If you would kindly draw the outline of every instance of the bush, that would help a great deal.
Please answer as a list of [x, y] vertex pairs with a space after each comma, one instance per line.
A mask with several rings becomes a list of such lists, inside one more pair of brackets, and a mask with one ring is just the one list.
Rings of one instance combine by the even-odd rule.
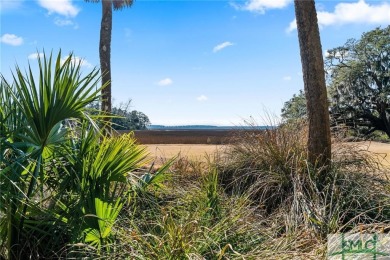
[[[49, 258], [69, 255], [80, 258], [82, 254], [75, 253], [73, 245], [80, 245], [90, 253], [97, 254], [110, 249], [109, 245], [116, 241], [112, 231], [116, 220], [125, 203], [134, 191], [133, 186], [136, 171], [147, 162], [145, 148], [136, 144], [132, 133], [115, 137], [103, 136], [97, 122], [91, 118], [87, 107], [99, 98], [100, 89], [96, 88], [99, 73], [96, 69], [81, 78], [81, 64], [75, 64], [71, 55], [66, 61], [61, 62], [61, 51], [54, 60], [51, 55], [38, 59], [40, 73], [36, 79], [30, 68], [25, 76], [17, 66], [14, 76], [14, 82], [10, 85], [3, 77], [0, 86], [0, 171], [0, 245], [0, 257], [11, 259]], [[149, 176], [150, 182], [144, 181], [143, 188], [155, 178]], [[53, 240], [52, 234], [59, 234]]]
[[225, 152], [224, 159], [219, 165], [221, 183], [222, 183], [226, 190], [232, 193], [244, 193], [250, 191], [251, 197], [256, 200], [261, 201], [269, 213], [273, 211], [281, 203], [293, 192], [292, 179], [297, 176], [305, 177], [307, 172], [306, 167], [306, 153], [305, 140], [307, 136], [306, 129], [303, 124], [299, 126], [288, 124], [283, 127], [274, 129], [270, 129], [259, 132], [243, 132], [234, 137], [234, 142]]
[[[146, 259], [216, 259], [240, 257], [251, 251], [263, 238], [260, 228], [261, 221], [257, 221], [254, 209], [249, 205], [244, 197], [228, 197], [221, 193], [217, 178], [217, 172], [213, 168], [202, 172], [201, 177], [194, 172], [189, 173], [182, 167], [180, 172], [176, 172], [174, 175], [184, 175], [191, 179], [191, 184], [187, 183], [182, 177], [175, 176], [168, 182], [166, 190], [160, 190], [159, 196], [161, 200], [156, 204], [155, 200], [143, 200], [142, 205], [138, 205], [136, 216], [130, 212], [122, 217], [119, 224], [118, 236], [122, 243], [128, 245], [136, 255], [141, 255]], [[187, 175], [192, 174], [196, 174], [196, 178]], [[121, 255], [121, 258], [130, 257]]]
[[307, 161], [306, 147], [307, 133], [305, 125], [292, 123], [272, 130], [266, 130], [262, 133], [249, 135], [245, 133], [236, 137], [236, 142], [227, 149], [224, 159], [218, 165], [220, 173], [220, 181], [228, 194], [248, 194], [253, 203], [264, 209], [268, 216], [274, 216], [276, 220], [282, 215], [284, 231], [294, 231], [303, 226], [312, 230], [323, 237], [327, 234], [333, 232], [347, 231], [359, 224], [389, 223], [390, 213], [389, 179], [386, 179], [386, 174], [376, 162], [373, 156], [351, 144], [343, 144], [333, 145], [332, 165], [329, 169], [310, 167]]

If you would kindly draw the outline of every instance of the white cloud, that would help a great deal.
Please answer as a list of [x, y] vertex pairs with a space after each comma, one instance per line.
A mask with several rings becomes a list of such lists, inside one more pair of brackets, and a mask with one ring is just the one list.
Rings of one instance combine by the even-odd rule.
[[54, 23], [58, 26], [72, 26], [75, 28], [73, 29], [78, 29], [78, 25], [76, 23], [69, 19], [63, 19], [59, 17], [57, 17], [54, 19]]
[[14, 46], [18, 46], [23, 44], [23, 38], [15, 35], [16, 34], [4, 34], [4, 35], [0, 37], [0, 42], [10, 45]]
[[173, 83], [172, 79], [168, 78], [164, 78], [166, 79], [163, 79], [157, 82], [157, 85], [162, 86], [167, 86], [173, 84]]
[[79, 12], [81, 10], [72, 4], [72, 0], [38, 0], [39, 5], [47, 10], [48, 10], [49, 14], [58, 13], [56, 14], [62, 15], [68, 17], [76, 17]]
[[296, 19], [292, 20], [294, 21], [291, 21], [287, 29], [286, 28], [286, 32], [290, 33], [291, 32], [297, 29]]
[[[355, 24], [370, 24], [385, 25], [390, 23], [390, 2], [384, 2], [380, 4], [369, 4], [364, 1], [366, 0], [360, 0], [354, 3], [340, 3], [335, 6], [335, 10], [333, 12], [319, 11], [317, 12], [318, 22], [320, 27], [328, 26], [332, 25]], [[290, 32], [296, 29], [296, 20], [293, 20], [285, 31]]]
[[42, 53], [33, 53], [29, 55], [28, 58], [28, 59], [35, 60], [33, 59], [43, 58], [44, 54]]
[[249, 11], [264, 14], [266, 10], [271, 9], [281, 9], [289, 5], [292, 1], [293, 0], [249, 0], [243, 5], [233, 5], [236, 9]]
[[[72, 62], [77, 65], [79, 64], [83, 67], [91, 68], [93, 67], [91, 63], [90, 63], [85, 59], [83, 59], [77, 56], [73, 56], [72, 58]], [[70, 56], [66, 56], [61, 59], [61, 64], [63, 64], [69, 57]]]
[[291, 81], [292, 79], [292, 77], [290, 76], [284, 76], [283, 79], [285, 81]]
[[213, 52], [215, 53], [227, 47], [232, 46], [235, 44], [228, 41], [227, 41], [225, 42], [224, 42], [218, 45], [213, 48]]
[[208, 99], [208, 97], [204, 95], [202, 95], [196, 98], [196, 99], [201, 102], [207, 101]]

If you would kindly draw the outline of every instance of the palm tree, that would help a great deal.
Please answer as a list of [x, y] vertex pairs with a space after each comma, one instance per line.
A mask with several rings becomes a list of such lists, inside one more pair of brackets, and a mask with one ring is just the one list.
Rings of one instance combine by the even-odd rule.
[[[102, 76], [102, 86], [105, 86], [102, 90], [102, 104], [101, 109], [107, 113], [111, 113], [112, 104], [111, 101], [111, 47], [112, 21], [112, 10], [120, 10], [126, 7], [131, 7], [133, 3], [133, 0], [101, 0], [102, 6], [102, 16], [100, 32], [99, 54], [100, 58], [100, 64]], [[99, 0], [85, 0], [88, 2], [99, 2]]]
[[297, 26], [302, 66], [305, 93], [307, 105], [307, 112], [309, 124], [308, 152], [309, 160], [313, 165], [323, 166], [330, 164], [331, 152], [331, 144], [329, 116], [325, 78], [324, 65], [317, 18], [314, 0], [294, 0]]

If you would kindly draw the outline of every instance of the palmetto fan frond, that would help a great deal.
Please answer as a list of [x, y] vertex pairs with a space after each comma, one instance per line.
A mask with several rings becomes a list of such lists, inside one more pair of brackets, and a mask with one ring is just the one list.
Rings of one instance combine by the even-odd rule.
[[[107, 0], [112, 2], [112, 7], [113, 5], [114, 10], [120, 10], [127, 7], [131, 7], [134, 1], [132, 0]], [[87, 2], [97, 3], [106, 0], [84, 0]]]
[[[94, 69], [89, 73], [80, 73], [81, 63], [74, 62], [71, 54], [66, 61], [61, 61], [61, 51], [56, 57], [46, 56], [38, 59], [39, 72], [36, 76], [30, 67], [25, 74], [17, 67], [14, 73], [14, 81], [11, 85], [1, 75], [0, 86], [0, 244], [0, 257], [7, 255], [6, 259], [31, 259], [44, 258], [56, 250], [63, 250], [63, 243], [73, 244], [86, 243], [95, 247], [98, 253], [106, 245], [113, 241], [112, 228], [124, 203], [129, 200], [129, 194], [133, 194], [134, 173], [148, 162], [146, 148], [138, 145], [132, 134], [117, 136], [102, 136], [103, 131], [88, 113], [88, 106], [99, 98], [100, 88], [96, 88], [99, 71]], [[68, 120], [76, 121], [72, 127], [68, 127], [63, 124]], [[158, 174], [150, 183], [155, 184], [164, 174]], [[51, 239], [54, 230], [60, 234], [58, 240]], [[51, 238], [49, 244], [43, 240]]]
[[25, 74], [17, 65], [13, 77], [13, 84], [8, 83], [5, 78], [1, 75], [0, 98], [2, 106], [0, 110], [0, 155], [0, 183], [1, 213], [6, 212], [6, 215], [0, 214], [0, 229], [6, 231], [1, 234], [0, 241], [7, 241], [9, 246], [8, 259], [15, 259], [19, 256], [21, 234], [24, 230], [24, 224], [30, 221], [29, 212], [39, 204], [47, 187], [46, 182], [47, 178], [45, 164], [66, 142], [68, 138], [66, 129], [62, 127], [62, 121], [73, 118], [89, 121], [86, 106], [98, 99], [100, 90], [97, 86], [99, 70], [94, 69], [84, 77], [81, 76], [81, 63], [74, 62], [71, 54], [65, 61], [61, 61], [61, 52], [54, 58], [51, 54], [38, 59], [39, 73], [35, 75], [30, 66]]
[[114, 10], [118, 10], [121, 9], [125, 7], [131, 7], [133, 3], [133, 0], [112, 0], [113, 4]]

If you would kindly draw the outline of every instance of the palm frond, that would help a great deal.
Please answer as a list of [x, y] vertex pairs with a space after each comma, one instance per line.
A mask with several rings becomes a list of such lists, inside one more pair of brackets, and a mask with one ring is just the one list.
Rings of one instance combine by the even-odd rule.
[[0, 220], [2, 227], [7, 225], [7, 231], [1, 234], [0, 240], [8, 242], [8, 258], [13, 258], [20, 253], [21, 235], [24, 230], [24, 225], [29, 224], [25, 227], [33, 230], [35, 222], [31, 220], [30, 215], [34, 216], [33, 209], [42, 208], [41, 204], [44, 198], [51, 195], [46, 195], [44, 191], [49, 186], [45, 185], [48, 172], [46, 168], [47, 161], [52, 159], [53, 155], [68, 141], [68, 130], [61, 125], [64, 121], [74, 118], [81, 120], [88, 119], [86, 106], [100, 97], [100, 90], [97, 86], [99, 78], [99, 72], [96, 68], [82, 77], [81, 63], [75, 63], [72, 54], [65, 61], [61, 61], [61, 51], [56, 58], [44, 55], [38, 58], [39, 72], [36, 76], [30, 66], [25, 74], [16, 64], [15, 70], [12, 74], [13, 84], [8, 83], [1, 74], [0, 91], [0, 99], [1, 103], [0, 112], [0, 182], [1, 186], [0, 193], [0, 201], [2, 205], [0, 209]]
[[132, 0], [112, 0], [113, 6], [115, 11], [116, 10], [120, 10], [126, 7], [131, 7], [134, 1]]

